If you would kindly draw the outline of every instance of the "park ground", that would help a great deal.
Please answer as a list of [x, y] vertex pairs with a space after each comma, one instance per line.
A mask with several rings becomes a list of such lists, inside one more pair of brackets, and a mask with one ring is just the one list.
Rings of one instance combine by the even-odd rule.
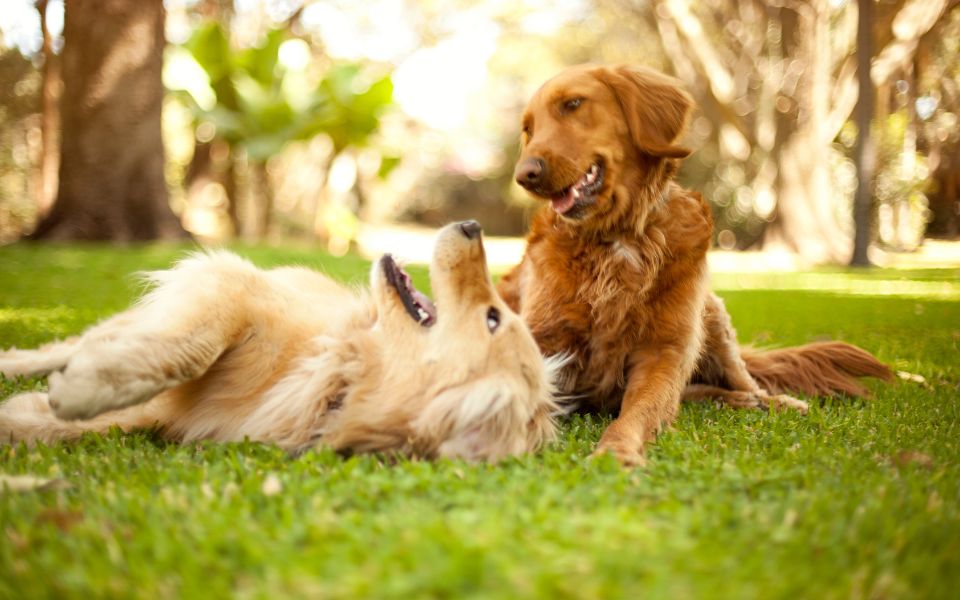
[[[907, 268], [852, 271], [838, 268], [777, 273], [754, 269], [720, 268], [714, 278], [744, 342], [777, 347], [825, 339], [843, 339], [868, 348], [901, 374], [892, 383], [871, 382], [872, 400], [813, 398], [809, 415], [736, 411], [707, 404], [685, 405], [674, 425], [649, 448], [646, 468], [624, 471], [610, 459], [586, 459], [609, 417], [579, 415], [562, 419], [560, 439], [541, 453], [493, 465], [362, 456], [345, 459], [321, 448], [294, 459], [275, 448], [251, 443], [173, 445], [148, 433], [89, 435], [77, 443], [31, 447], [0, 445], [0, 475], [41, 477], [48, 485], [24, 491], [0, 490], [0, 598], [85, 597], [427, 598], [431, 597], [736, 598], [953, 598], [960, 582], [960, 267], [922, 260]], [[139, 291], [133, 272], [163, 267], [185, 252], [186, 247], [18, 246], [0, 248], [0, 347], [30, 346], [73, 333], [126, 306]], [[236, 248], [261, 266], [296, 263], [319, 268], [344, 281], [363, 283], [369, 263], [354, 255], [334, 258], [310, 249]], [[46, 385], [39, 379], [0, 380], [0, 397]], [[425, 269], [413, 267], [419, 285], [425, 284]]]

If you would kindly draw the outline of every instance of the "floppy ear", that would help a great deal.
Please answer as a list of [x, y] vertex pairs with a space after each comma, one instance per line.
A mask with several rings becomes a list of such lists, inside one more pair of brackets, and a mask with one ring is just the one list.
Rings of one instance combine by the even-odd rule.
[[638, 149], [647, 155], [665, 158], [685, 158], [692, 150], [674, 144], [685, 129], [689, 115], [694, 105], [692, 97], [682, 89], [676, 80], [652, 70], [620, 66], [602, 69], [597, 75], [612, 91], [619, 103], [629, 128], [631, 138]]
[[555, 428], [552, 417], [554, 403], [524, 396], [530, 391], [524, 386], [491, 376], [447, 390], [432, 400], [417, 418], [414, 427], [425, 438], [435, 440], [437, 456], [495, 461], [508, 456], [534, 451], [544, 442], [553, 438]]

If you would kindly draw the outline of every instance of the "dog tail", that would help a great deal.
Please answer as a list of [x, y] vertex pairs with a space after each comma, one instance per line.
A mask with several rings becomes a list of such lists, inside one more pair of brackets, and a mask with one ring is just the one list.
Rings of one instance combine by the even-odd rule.
[[891, 369], [865, 350], [847, 343], [833, 341], [813, 343], [795, 347], [760, 352], [745, 348], [742, 353], [749, 372], [762, 388], [773, 394], [796, 392], [813, 396], [842, 394], [858, 397], [867, 397], [870, 391], [858, 380], [862, 377], [874, 377], [885, 380], [892, 378]]

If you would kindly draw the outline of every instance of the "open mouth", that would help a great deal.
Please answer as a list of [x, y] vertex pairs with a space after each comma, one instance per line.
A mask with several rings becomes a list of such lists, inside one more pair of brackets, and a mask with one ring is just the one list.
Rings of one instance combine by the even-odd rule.
[[406, 310], [411, 317], [422, 326], [429, 327], [436, 321], [436, 308], [433, 302], [424, 294], [415, 288], [411, 278], [396, 262], [390, 254], [385, 254], [381, 260], [381, 264], [387, 283], [396, 290]]
[[596, 162], [573, 184], [565, 188], [558, 194], [550, 198], [554, 210], [559, 214], [565, 216], [575, 216], [579, 208], [595, 203], [597, 195], [603, 186], [605, 170], [603, 162]]

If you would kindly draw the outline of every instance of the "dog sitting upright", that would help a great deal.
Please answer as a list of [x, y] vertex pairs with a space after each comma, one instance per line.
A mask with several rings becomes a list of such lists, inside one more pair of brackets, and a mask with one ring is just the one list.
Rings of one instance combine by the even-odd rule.
[[174, 440], [262, 440], [295, 452], [320, 443], [342, 452], [397, 451], [424, 457], [446, 456], [488, 461], [533, 450], [554, 436], [551, 362], [543, 360], [528, 329], [496, 294], [487, 269], [479, 224], [469, 221], [448, 226], [439, 233], [429, 272], [438, 308], [412, 285], [410, 278], [387, 254], [372, 267], [370, 293], [354, 293], [315, 272], [299, 267], [263, 271], [226, 251], [194, 255], [172, 269], [147, 275], [154, 288], [131, 309], [88, 329], [83, 335], [36, 349], [0, 352], [0, 370], [5, 376], [49, 373], [49, 393], [22, 393], [0, 405], [0, 441], [50, 441], [75, 438], [87, 431], [157, 427], [162, 436]]
[[723, 301], [710, 291], [706, 257], [712, 234], [711, 210], [698, 192], [686, 190], [672, 180], [680, 162], [691, 151], [678, 144], [694, 104], [691, 97], [673, 79], [649, 69], [584, 65], [567, 69], [545, 83], [528, 102], [522, 121], [521, 155], [514, 174], [518, 183], [544, 203], [533, 219], [522, 263], [500, 280], [498, 291], [527, 322], [545, 355], [568, 354], [559, 382], [560, 391], [582, 399], [588, 406], [620, 412], [601, 437], [597, 451], [611, 453], [627, 466], [642, 463], [645, 444], [674, 419], [681, 400], [718, 399], [733, 407], [790, 408], [806, 411], [808, 405], [786, 393], [828, 394], [832, 393], [861, 394], [867, 391], [856, 379], [865, 376], [889, 378], [890, 370], [865, 350], [842, 342], [823, 342], [765, 352], [741, 349]]

